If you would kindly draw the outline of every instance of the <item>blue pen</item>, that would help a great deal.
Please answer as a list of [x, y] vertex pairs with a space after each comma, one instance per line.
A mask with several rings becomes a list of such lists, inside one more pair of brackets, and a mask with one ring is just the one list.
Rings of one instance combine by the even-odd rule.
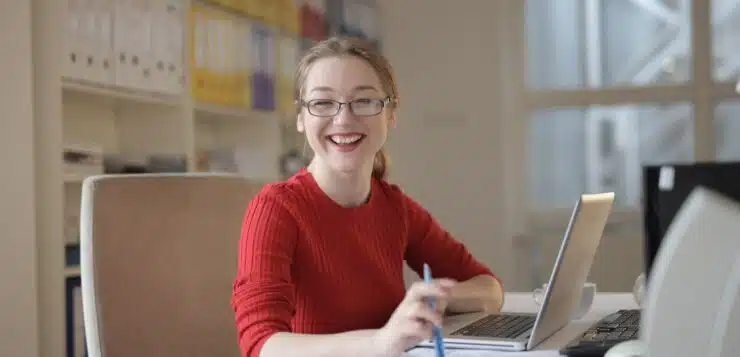
[[[437, 326], [433, 326], [433, 335], [436, 354], [437, 357], [445, 357], [445, 352], [444, 341], [443, 341], [441, 328]], [[424, 281], [427, 283], [431, 283], [432, 277], [431, 269], [428, 264], [424, 263]], [[436, 304], [435, 300], [431, 297], [430, 301], [432, 308], [434, 309], [436, 308]]]

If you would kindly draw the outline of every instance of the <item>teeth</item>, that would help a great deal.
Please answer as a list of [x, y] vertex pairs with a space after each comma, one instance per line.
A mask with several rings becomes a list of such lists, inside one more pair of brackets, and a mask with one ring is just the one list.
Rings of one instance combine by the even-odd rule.
[[362, 135], [344, 136], [335, 135], [330, 137], [332, 141], [333, 141], [338, 144], [350, 144], [355, 142], [361, 139]]

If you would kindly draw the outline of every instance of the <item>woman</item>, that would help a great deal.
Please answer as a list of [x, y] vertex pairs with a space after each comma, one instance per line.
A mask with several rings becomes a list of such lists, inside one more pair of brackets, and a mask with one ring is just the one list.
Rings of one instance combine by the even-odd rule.
[[[315, 156], [309, 165], [286, 181], [267, 185], [251, 201], [246, 213], [239, 248], [239, 261], [232, 299], [242, 354], [246, 357], [334, 356], [339, 357], [394, 357], [431, 335], [431, 325], [441, 325], [443, 312], [498, 311], [504, 302], [502, 286], [490, 270], [475, 260], [462, 244], [452, 238], [421, 206], [385, 180], [387, 159], [384, 149], [388, 128], [395, 125], [399, 93], [388, 61], [362, 40], [350, 38], [333, 38], [315, 45], [300, 62], [296, 76], [297, 130], [303, 133]], [[419, 274], [427, 262], [439, 279], [430, 284], [416, 283], [406, 292], [403, 276], [403, 261]], [[434, 312], [425, 301], [436, 297], [440, 308]]]

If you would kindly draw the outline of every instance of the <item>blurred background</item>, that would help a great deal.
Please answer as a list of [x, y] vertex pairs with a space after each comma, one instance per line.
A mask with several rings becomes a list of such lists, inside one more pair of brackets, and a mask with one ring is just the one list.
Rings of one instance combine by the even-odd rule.
[[57, 348], [73, 325], [62, 323], [74, 305], [79, 285], [78, 240], [80, 182], [88, 175], [103, 173], [231, 171], [264, 183], [289, 177], [310, 155], [295, 128], [291, 81], [298, 58], [312, 43], [336, 34], [362, 36], [374, 42], [395, 66], [402, 96], [398, 127], [390, 133], [391, 179], [422, 204], [481, 260], [501, 275], [508, 291], [529, 291], [547, 280], [574, 202], [582, 192], [616, 191], [617, 205], [606, 229], [590, 278], [603, 291], [629, 291], [642, 269], [642, 164], [740, 160], [740, 105], [736, 81], [740, 67], [740, 0], [404, 0], [17, 0], [5, 2], [2, 13], [0, 98], [2, 155], [0, 281], [0, 314], [6, 322], [0, 329], [0, 345], [15, 344], [18, 356], [63, 356], [69, 351]]

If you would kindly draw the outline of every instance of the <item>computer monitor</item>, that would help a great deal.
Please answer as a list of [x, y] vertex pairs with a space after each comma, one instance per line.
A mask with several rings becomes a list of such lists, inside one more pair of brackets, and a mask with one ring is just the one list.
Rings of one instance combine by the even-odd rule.
[[681, 164], [649, 165], [643, 167], [643, 186], [644, 250], [644, 262], [645, 276], [649, 278], [651, 269], [662, 240], [679, 209], [692, 191], [698, 186], [704, 186], [735, 200], [740, 201], [740, 162], [705, 162], [707, 163]]

